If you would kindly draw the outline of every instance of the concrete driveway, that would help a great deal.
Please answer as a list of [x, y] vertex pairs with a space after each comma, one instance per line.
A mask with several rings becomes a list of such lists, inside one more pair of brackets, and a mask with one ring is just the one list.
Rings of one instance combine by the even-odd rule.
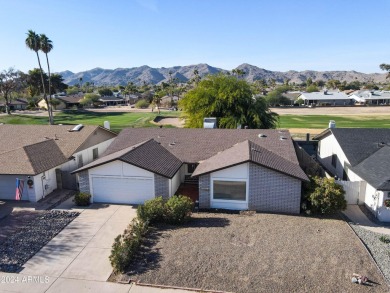
[[128, 292], [132, 293], [161, 292], [167, 293], [172, 292], [176, 293], [189, 292], [185, 290], [139, 286], [135, 284], [122, 284], [106, 282], [112, 272], [112, 268], [109, 259], [112, 245], [116, 236], [122, 233], [127, 226], [136, 215], [136, 208], [132, 206], [107, 204], [93, 204], [85, 209], [76, 208], [70, 199], [56, 208], [60, 210], [72, 210], [82, 213], [46, 245], [25, 264], [23, 270], [18, 274], [0, 273], [0, 292], [62, 293], [75, 292], [79, 293], [110, 292]]
[[[111, 248], [115, 237], [123, 232], [126, 227], [136, 215], [136, 208], [132, 206], [120, 205], [94, 204], [85, 209], [80, 209], [74, 208], [72, 202], [69, 200], [58, 207], [60, 209], [79, 211], [80, 215], [45, 246], [24, 265], [24, 269], [19, 273], [20, 277], [27, 276], [40, 276], [46, 279], [37, 288], [37, 292], [69, 292], [72, 287], [72, 283], [78, 283], [77, 280], [82, 281], [88, 287], [95, 287], [84, 281], [99, 281], [97, 288], [100, 292], [106, 285], [102, 282], [106, 282], [112, 272], [112, 268], [109, 259]], [[26, 292], [15, 288], [21, 286], [11, 286], [5, 289], [2, 285], [2, 289], [19, 292]], [[120, 292], [119, 286], [114, 286], [115, 292]], [[128, 292], [129, 288], [123, 288], [124, 292]], [[106, 283], [108, 286], [113, 285], [121, 285]], [[107, 287], [107, 292], [111, 291]]]

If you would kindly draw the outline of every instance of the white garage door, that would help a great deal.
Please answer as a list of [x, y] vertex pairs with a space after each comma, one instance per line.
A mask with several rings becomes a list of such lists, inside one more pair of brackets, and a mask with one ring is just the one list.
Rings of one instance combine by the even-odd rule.
[[140, 178], [134, 177], [123, 178], [113, 177], [102, 177], [92, 176], [93, 197], [93, 201], [96, 202], [117, 203], [134, 204], [142, 204], [146, 200], [154, 198], [154, 192], [153, 179], [145, 177]]

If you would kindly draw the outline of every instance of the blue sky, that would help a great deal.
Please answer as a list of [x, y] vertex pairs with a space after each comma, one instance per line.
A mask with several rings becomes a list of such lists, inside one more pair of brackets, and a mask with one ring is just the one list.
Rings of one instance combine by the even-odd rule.
[[390, 63], [390, 0], [363, 1], [335, 0], [258, 1], [204, 0], [55, 0], [0, 0], [0, 25], [2, 32], [2, 40], [0, 48], [0, 70], [12, 67], [25, 71], [37, 67], [36, 54], [25, 47], [24, 40], [29, 29], [45, 34], [53, 41], [54, 49], [49, 55], [52, 71], [56, 72], [66, 70], [77, 72], [99, 67], [110, 69], [148, 65], [152, 67], [165, 67], [203, 63], [226, 69], [232, 69], [243, 63], [249, 63], [265, 69], [282, 71], [293, 70], [354, 70], [369, 73], [380, 72], [379, 63]]

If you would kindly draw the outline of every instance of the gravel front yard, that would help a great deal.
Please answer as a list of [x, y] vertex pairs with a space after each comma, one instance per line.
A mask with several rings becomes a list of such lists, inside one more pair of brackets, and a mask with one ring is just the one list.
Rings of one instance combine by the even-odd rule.
[[76, 212], [54, 211], [43, 211], [33, 215], [30, 222], [17, 229], [2, 242], [0, 246], [0, 271], [7, 272], [17, 272], [22, 268], [23, 264], [42, 248], [47, 243], [74, 219], [80, 214]]
[[[265, 214], [246, 215], [228, 214], [199, 213], [194, 215], [193, 221], [184, 227], [178, 228], [163, 226], [151, 233], [148, 244], [143, 249], [143, 255], [135, 261], [129, 273], [132, 279], [145, 283], [237, 292], [389, 292], [388, 286], [357, 237], [344, 221], [336, 219], [321, 219], [296, 216]], [[364, 274], [377, 283], [370, 287], [350, 283], [352, 273]]]

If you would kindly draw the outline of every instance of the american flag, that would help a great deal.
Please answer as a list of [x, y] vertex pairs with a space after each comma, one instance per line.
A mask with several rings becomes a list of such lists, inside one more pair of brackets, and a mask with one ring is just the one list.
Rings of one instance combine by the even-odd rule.
[[16, 200], [21, 200], [23, 193], [24, 184], [24, 180], [23, 180], [16, 178]]

